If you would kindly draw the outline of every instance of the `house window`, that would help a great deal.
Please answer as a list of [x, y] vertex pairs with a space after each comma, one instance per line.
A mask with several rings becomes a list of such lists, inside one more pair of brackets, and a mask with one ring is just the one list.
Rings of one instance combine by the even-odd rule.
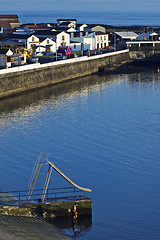
[[47, 39], [47, 44], [49, 44], [49, 39]]
[[104, 36], [104, 40], [106, 40], [106, 36]]
[[65, 36], [63, 34], [62, 36], [62, 41], [64, 41], [65, 40]]
[[32, 37], [32, 42], [34, 42], [34, 37]]
[[76, 49], [76, 43], [74, 46], [74, 49]]
[[97, 41], [99, 41], [99, 36], [97, 36]]
[[101, 42], [102, 40], [102, 35], [101, 37]]

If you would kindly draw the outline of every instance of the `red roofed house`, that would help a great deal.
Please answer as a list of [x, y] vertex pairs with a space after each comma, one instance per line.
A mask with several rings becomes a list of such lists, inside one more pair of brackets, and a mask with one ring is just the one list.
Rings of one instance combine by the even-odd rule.
[[0, 15], [0, 26], [1, 30], [3, 27], [3, 32], [6, 33], [11, 33], [13, 32], [12, 28], [13, 29], [16, 27], [20, 27], [20, 22], [19, 24], [18, 16], [16, 15]]

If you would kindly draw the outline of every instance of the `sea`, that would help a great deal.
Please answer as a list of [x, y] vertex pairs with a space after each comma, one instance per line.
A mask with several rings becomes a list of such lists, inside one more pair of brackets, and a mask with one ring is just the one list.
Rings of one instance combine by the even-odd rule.
[[[158, 66], [138, 70], [129, 73], [94, 75], [84, 77], [70, 82], [44, 88], [36, 91], [11, 98], [0, 100], [0, 191], [7, 191], [28, 189], [28, 184], [33, 167], [39, 153], [49, 153], [51, 161], [72, 180], [81, 186], [92, 189], [91, 193], [85, 194], [92, 199], [92, 216], [87, 216], [83, 219], [77, 218], [77, 232], [73, 231], [72, 223], [66, 220], [57, 220], [52, 223], [61, 234], [58, 239], [97, 240], [155, 240], [160, 239], [160, 158], [160, 75]], [[74, 14], [56, 13], [25, 13], [18, 13], [21, 22], [55, 22], [57, 18], [77, 18], [79, 23], [90, 23], [118, 25], [159, 25], [160, 15], [133, 13], [106, 13], [78, 13]], [[35, 229], [32, 223], [27, 223], [28, 229], [32, 226], [32, 232], [28, 230], [27, 233], [24, 237], [20, 227], [22, 222], [11, 229], [11, 225], [3, 222], [5, 233], [12, 239], [51, 239], [53, 233], [46, 230], [46, 225], [42, 228], [41, 224], [37, 224]], [[53, 170], [50, 181], [49, 188], [55, 187], [68, 186], [66, 182]], [[41, 169], [37, 187], [43, 187], [43, 180], [46, 175], [46, 169]]]
[[22, 10], [12, 11], [1, 11], [1, 14], [17, 14], [19, 18], [19, 20], [21, 24], [26, 23], [56, 23], [57, 19], [62, 18], [72, 18], [77, 19], [77, 23], [82, 24], [86, 23], [87, 24], [101, 24], [119, 26], [135, 26], [139, 25], [144, 26], [152, 26], [156, 27], [160, 26], [160, 15], [158, 10], [153, 12], [149, 11], [116, 11], [88, 11], [84, 9], [84, 11], [73, 11], [69, 10], [65, 11], [50, 11], [52, 10], [44, 11], [32, 11], [34, 10], [26, 11]]

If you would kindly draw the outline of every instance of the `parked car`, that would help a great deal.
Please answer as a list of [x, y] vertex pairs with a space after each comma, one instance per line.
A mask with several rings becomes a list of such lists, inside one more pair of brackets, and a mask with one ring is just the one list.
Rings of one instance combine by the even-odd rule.
[[28, 63], [38, 63], [39, 59], [39, 58], [35, 56], [36, 57], [30, 56], [32, 57], [28, 57], [27, 62]]
[[61, 55], [57, 55], [56, 59], [57, 57], [57, 61], [60, 60], [66, 60], [67, 58], [65, 56]]

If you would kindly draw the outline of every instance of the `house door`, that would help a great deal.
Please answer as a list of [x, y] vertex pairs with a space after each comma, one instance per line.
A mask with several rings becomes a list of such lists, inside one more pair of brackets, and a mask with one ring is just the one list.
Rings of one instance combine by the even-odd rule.
[[50, 46], [48, 44], [46, 47], [46, 52], [50, 52], [51, 50], [50, 51]]

